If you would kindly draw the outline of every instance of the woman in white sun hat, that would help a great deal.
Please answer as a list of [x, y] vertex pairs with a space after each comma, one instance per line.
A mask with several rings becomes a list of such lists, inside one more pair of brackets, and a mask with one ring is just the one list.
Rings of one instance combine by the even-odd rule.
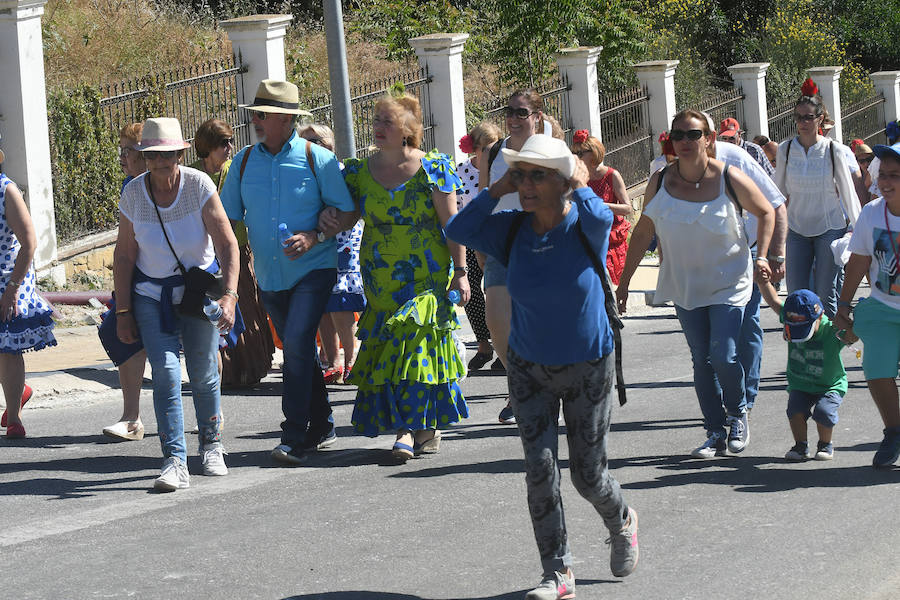
[[[512, 311], [507, 370], [511, 402], [524, 450], [528, 503], [543, 570], [543, 581], [525, 596], [527, 600], [551, 600], [574, 597], [574, 580], [561, 499], [557, 423], [561, 400], [566, 425], [571, 478], [578, 492], [596, 508], [610, 534], [612, 574], [620, 578], [630, 574], [638, 563], [637, 513], [626, 505], [617, 482], [607, 471], [606, 442], [613, 398], [614, 338], [605, 307], [605, 261], [613, 212], [587, 185], [587, 168], [571, 154], [565, 142], [542, 134], [527, 138], [519, 152], [505, 147], [502, 152], [510, 170], [470, 202], [445, 228], [448, 237], [490, 255], [507, 269]], [[492, 213], [500, 198], [516, 192], [523, 208]]]
[[[227, 472], [221, 440], [221, 410], [217, 362], [219, 331], [228, 332], [234, 323], [238, 272], [238, 245], [211, 178], [206, 173], [179, 164], [187, 147], [177, 118], [151, 118], [145, 122], [139, 147], [149, 171], [131, 181], [123, 190], [120, 205], [120, 222], [114, 262], [118, 338], [126, 344], [142, 339], [152, 369], [153, 401], [165, 464], [153, 487], [166, 492], [189, 486], [184, 434], [179, 347], [183, 346], [198, 424], [203, 474], [224, 476]], [[204, 298], [211, 281], [203, 274], [215, 272], [220, 267], [224, 293], [218, 301], [222, 314], [214, 324], [204, 313]]]

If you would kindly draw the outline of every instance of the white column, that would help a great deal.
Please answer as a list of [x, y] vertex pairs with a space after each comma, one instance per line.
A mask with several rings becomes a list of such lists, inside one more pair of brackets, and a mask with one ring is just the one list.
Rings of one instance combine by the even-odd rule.
[[[646, 88], [649, 95], [649, 106], [650, 124], [654, 142], [660, 134], [669, 130], [673, 118], [677, 111], [675, 101], [674, 76], [679, 60], [665, 60], [663, 61], [647, 61], [633, 65], [640, 84]], [[654, 143], [655, 153], [659, 153], [659, 145]]]
[[744, 123], [741, 124], [746, 133], [745, 137], [751, 140], [758, 135], [769, 136], [767, 105], [765, 83], [766, 72], [771, 63], [744, 63], [728, 67], [736, 88], [743, 94], [743, 117]]
[[599, 97], [599, 87], [596, 66], [602, 47], [590, 47], [566, 48], [559, 50], [555, 57], [559, 70], [565, 77], [571, 88], [568, 95], [569, 107], [573, 130], [586, 129], [596, 138], [602, 140]]
[[[251, 15], [222, 21], [218, 24], [225, 30], [232, 44], [233, 52], [248, 69], [243, 78], [244, 103], [252, 102], [259, 84], [264, 79], [286, 80], [284, 41], [287, 27], [293, 19], [293, 15]], [[257, 142], [253, 127], [249, 128], [252, 143]]]
[[464, 89], [461, 55], [469, 35], [465, 33], [436, 33], [410, 39], [409, 43], [415, 51], [421, 66], [426, 67], [432, 79], [429, 92], [434, 128], [434, 139], [436, 148], [454, 158], [456, 163], [466, 160], [467, 155], [458, 148], [458, 140], [467, 133], [466, 127]]
[[884, 71], [870, 74], [872, 80], [877, 92], [879, 92], [885, 97], [884, 114], [885, 123], [895, 120], [900, 119], [900, 71]]
[[808, 73], [819, 89], [819, 93], [831, 117], [835, 124], [828, 136], [839, 142], [843, 142], [839, 82], [840, 76], [843, 66], [826, 66], [808, 69]]
[[62, 285], [65, 281], [65, 269], [59, 265], [53, 267], [57, 254], [47, 108], [44, 71], [41, 20], [46, 0], [0, 0], [0, 82], [0, 132], [6, 157], [3, 170], [23, 191], [37, 235], [37, 247], [34, 258], [35, 268]]

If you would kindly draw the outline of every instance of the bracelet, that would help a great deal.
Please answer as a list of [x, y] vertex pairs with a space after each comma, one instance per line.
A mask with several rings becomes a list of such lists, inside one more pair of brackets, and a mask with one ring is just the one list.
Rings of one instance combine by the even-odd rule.
[[468, 273], [468, 268], [464, 266], [457, 266], [454, 268], [454, 272], [458, 271], [462, 271], [463, 273], [467, 275]]
[[223, 294], [224, 295], [228, 295], [233, 297], [235, 301], [238, 301], [239, 299], [238, 293], [235, 290], [231, 289], [226, 289]]
[[769, 255], [769, 257], [768, 257], [771, 261], [779, 264], [783, 264], [785, 261], [785, 257], [783, 256], [773, 255]]
[[11, 278], [8, 281], [8, 286], [6, 287], [12, 286], [16, 288], [20, 287], [25, 282], [23, 281], [25, 280], [17, 282]]
[[768, 263], [769, 262], [767, 258], [763, 257], [758, 257], [754, 260], [757, 261], [764, 261], [762, 262]]
[[121, 309], [116, 309], [115, 314], [117, 315], [121, 315], [131, 313], [131, 309], [129, 308], [119, 308]]

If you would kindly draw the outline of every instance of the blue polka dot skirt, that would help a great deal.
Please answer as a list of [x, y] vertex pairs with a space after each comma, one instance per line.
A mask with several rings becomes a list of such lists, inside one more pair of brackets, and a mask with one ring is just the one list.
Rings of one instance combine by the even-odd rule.
[[[31, 350], [38, 350], [57, 344], [53, 331], [52, 310], [46, 301], [37, 294], [33, 269], [29, 269], [22, 284], [18, 289], [17, 306], [20, 314], [9, 321], [0, 321], [0, 353], [21, 353]], [[5, 190], [10, 181], [5, 175], [0, 174], [0, 206], [2, 210], [0, 217], [0, 294], [5, 293], [21, 245], [14, 235], [6, 220]]]
[[349, 382], [359, 386], [351, 423], [359, 434], [373, 437], [383, 432], [395, 432], [400, 429], [416, 430], [445, 428], [469, 415], [458, 381], [465, 375], [465, 369], [452, 336], [452, 330], [459, 327], [453, 308], [443, 297], [439, 300], [433, 292], [429, 291], [412, 298], [391, 315], [369, 311], [361, 318], [358, 334], [362, 342]]

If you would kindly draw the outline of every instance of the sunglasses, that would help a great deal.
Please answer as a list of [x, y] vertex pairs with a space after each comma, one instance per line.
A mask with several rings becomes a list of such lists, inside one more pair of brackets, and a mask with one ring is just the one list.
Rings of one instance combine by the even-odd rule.
[[580, 159], [585, 155], [587, 154], [591, 154], [591, 150], [585, 149], [581, 150], [580, 150], [573, 152], [574, 155]]
[[809, 123], [814, 121], [820, 117], [814, 114], [804, 114], [802, 115], [798, 114], [794, 114], [794, 121], [798, 123], [805, 122]]
[[857, 162], [860, 163], [870, 164], [872, 162], [872, 158], [870, 157], [860, 157], [862, 158], [857, 158]]
[[510, 172], [510, 177], [513, 184], [517, 186], [523, 183], [526, 178], [531, 180], [535, 184], [539, 184], [545, 181], [550, 175], [550, 171], [543, 169], [535, 169], [528, 171], [517, 169], [512, 169]]
[[234, 138], [226, 138], [228, 139], [223, 139], [220, 143], [222, 147], [226, 147], [231, 146], [234, 144]]
[[322, 146], [324, 141], [320, 138], [304, 138], [308, 141], [314, 144], [316, 144]]
[[178, 151], [174, 150], [170, 150], [168, 151], [143, 151], [143, 155], [146, 160], [152, 160], [161, 158], [164, 159], [171, 159], [176, 157]]
[[130, 147], [121, 147], [119, 151], [119, 156], [122, 157], [126, 157], [130, 152], [134, 151], [134, 149]]
[[505, 114], [507, 118], [515, 117], [519, 119], [526, 119], [530, 116], [535, 113], [527, 108], [523, 107], [516, 108], [507, 106], [505, 110]]
[[691, 141], [697, 141], [704, 135], [703, 131], [699, 129], [684, 130], [678, 129], [673, 129], [670, 133], [670, 139], [673, 141], [681, 141], [686, 138]]
[[736, 141], [736, 137], [734, 136], [720, 136], [717, 138], [721, 141], [729, 143], [735, 143]]
[[261, 121], [265, 121], [268, 115], [266, 112], [253, 110], [249, 110], [249, 112], [251, 119], [255, 117]]

